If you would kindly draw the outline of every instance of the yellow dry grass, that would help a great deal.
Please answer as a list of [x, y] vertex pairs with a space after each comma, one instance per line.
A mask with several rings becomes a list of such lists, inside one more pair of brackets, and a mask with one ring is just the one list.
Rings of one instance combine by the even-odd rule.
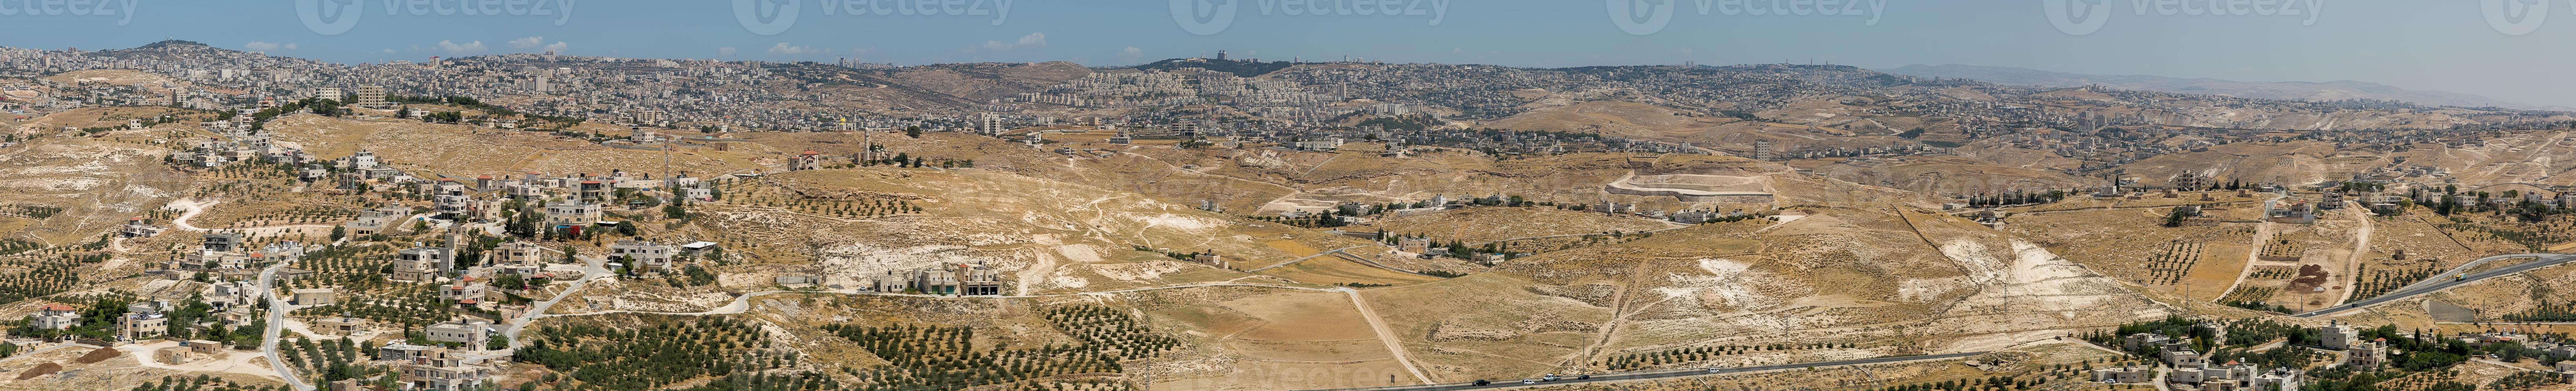
[[1294, 241], [1282, 240], [1275, 241], [1262, 242], [1267, 247], [1285, 252], [1291, 255], [1301, 256], [1311, 256], [1321, 252], [1312, 247]]
[[2206, 300], [2216, 300], [2226, 294], [2226, 290], [2243, 274], [2245, 265], [2248, 261], [2247, 246], [2233, 243], [2209, 243], [2204, 250], [2200, 260], [2175, 287], [2176, 293], [2195, 299]]
[[1324, 256], [1310, 259], [1287, 266], [1264, 271], [1259, 273], [1305, 283], [1334, 285], [1349, 284], [1404, 284], [1436, 281], [1440, 278], [1400, 272], [1374, 267], [1336, 256]]
[[1182, 328], [1196, 330], [1197, 342], [1224, 351], [1231, 361], [1224, 370], [1157, 378], [1152, 390], [1260, 390], [1333, 388], [1387, 385], [1388, 375], [1394, 375], [1405, 384], [1413, 384], [1411, 376], [1394, 359], [1346, 295], [1327, 292], [1282, 292], [1251, 295], [1212, 303], [1162, 310], [1157, 313], [1178, 315], [1161, 320], [1179, 321]]

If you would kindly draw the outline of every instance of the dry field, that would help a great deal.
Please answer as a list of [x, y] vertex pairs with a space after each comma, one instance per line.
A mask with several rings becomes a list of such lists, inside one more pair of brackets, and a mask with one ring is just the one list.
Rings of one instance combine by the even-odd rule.
[[96, 238], [98, 234], [145, 212], [156, 209], [198, 185], [185, 174], [160, 163], [161, 148], [124, 143], [70, 139], [66, 137], [46, 137], [0, 151], [0, 204], [60, 208], [60, 212], [33, 222], [14, 224], [19, 230], [0, 233], [8, 238], [62, 244]]
[[2057, 172], [1999, 165], [1962, 157], [1903, 157], [1862, 161], [1849, 161], [1815, 167], [1817, 175], [1850, 182], [1895, 188], [1935, 195], [1961, 195], [1998, 194], [2013, 190], [2024, 190], [2080, 188], [2099, 184], [2099, 179], [2076, 177]]
[[1341, 285], [1354, 284], [1395, 285], [1437, 281], [1441, 278], [1390, 270], [1369, 265], [1338, 256], [1321, 256], [1285, 266], [1260, 272], [1259, 274], [1308, 284]]
[[[2243, 248], [2250, 245], [2248, 225], [2239, 223], [2187, 224], [2182, 227], [2166, 227], [2162, 225], [2170, 208], [2143, 207], [2130, 209], [2081, 209], [2059, 212], [2021, 213], [2007, 219], [2003, 229], [2030, 239], [2094, 270], [2167, 292], [2181, 292], [2190, 297], [2215, 297], [2211, 290], [2224, 291], [2247, 262]], [[2058, 203], [2039, 207], [2056, 208]]]
[[1478, 207], [1403, 216], [1387, 217], [1367, 224], [1343, 228], [1350, 231], [1366, 232], [1379, 230], [1396, 235], [1423, 234], [1438, 242], [1483, 243], [1506, 239], [1544, 236], [1589, 234], [1618, 231], [1639, 232], [1677, 227], [1681, 225], [1641, 217], [1611, 216], [1596, 212], [1573, 211], [1547, 207]]

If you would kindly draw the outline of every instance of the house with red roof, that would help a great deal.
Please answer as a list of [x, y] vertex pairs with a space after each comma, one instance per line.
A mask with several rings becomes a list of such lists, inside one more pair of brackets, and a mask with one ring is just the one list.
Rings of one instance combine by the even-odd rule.
[[40, 309], [39, 313], [30, 316], [30, 325], [38, 329], [55, 330], [63, 330], [79, 325], [81, 317], [76, 308], [68, 305], [60, 304], [48, 304]]

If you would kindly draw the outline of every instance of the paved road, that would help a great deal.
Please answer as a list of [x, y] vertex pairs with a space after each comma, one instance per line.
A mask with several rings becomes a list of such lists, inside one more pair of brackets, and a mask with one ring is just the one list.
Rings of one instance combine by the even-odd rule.
[[545, 314], [552, 306], [582, 289], [591, 282], [596, 280], [617, 278], [605, 267], [606, 259], [594, 256], [577, 256], [584, 264], [582, 279], [568, 282], [569, 286], [550, 299], [534, 302], [516, 319], [505, 319], [498, 327], [507, 344], [507, 349], [496, 351], [488, 351], [476, 356], [486, 359], [512, 355], [522, 344], [520, 335], [531, 322]]
[[1471, 383], [1458, 383], [1427, 385], [1323, 390], [1318, 391], [1417, 391], [1472, 390], [1564, 385], [1580, 383], [1656, 379], [1715, 375], [1766, 371], [1904, 362], [1957, 359], [1985, 354], [1990, 352], [1971, 352], [1940, 355], [1920, 356], [1889, 357], [1855, 360], [1729, 368], [1701, 368], [1597, 374], [1592, 374], [1592, 379], [1574, 380], [1571, 375], [1565, 380], [1526, 385], [1520, 384], [1520, 379], [1508, 379], [1496, 380], [1486, 386], [1476, 386]]
[[316, 387], [306, 383], [295, 372], [289, 364], [281, 359], [278, 353], [281, 332], [285, 323], [284, 315], [294, 308], [284, 301], [284, 297], [274, 292], [278, 287], [275, 283], [275, 273], [286, 265], [282, 263], [264, 269], [259, 276], [259, 284], [263, 288], [262, 292], [268, 296], [269, 306], [263, 338], [262, 354], [277, 373], [293, 389], [301, 391], [314, 391]]
[[[2576, 254], [2557, 254], [2528, 253], [2502, 255], [2483, 258], [2446, 271], [2431, 278], [2378, 296], [2324, 309], [2293, 315], [2297, 317], [2314, 317], [2401, 300], [2415, 296], [2432, 293], [2490, 278], [2505, 276], [2563, 264], [2576, 260]], [[2467, 275], [2464, 279], [2456, 277], [2477, 266], [2496, 260], [2536, 256], [2538, 260]]]

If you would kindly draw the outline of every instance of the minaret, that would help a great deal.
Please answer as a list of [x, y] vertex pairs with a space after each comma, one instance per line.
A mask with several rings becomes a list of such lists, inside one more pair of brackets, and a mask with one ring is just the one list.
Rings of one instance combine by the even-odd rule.
[[850, 126], [849, 121], [845, 118], [839, 118], [840, 125], [843, 129], [854, 130], [858, 132], [861, 140], [862, 153], [861, 151], [858, 158], [861, 162], [872, 160], [872, 153], [873, 146], [869, 142], [867, 130]]

